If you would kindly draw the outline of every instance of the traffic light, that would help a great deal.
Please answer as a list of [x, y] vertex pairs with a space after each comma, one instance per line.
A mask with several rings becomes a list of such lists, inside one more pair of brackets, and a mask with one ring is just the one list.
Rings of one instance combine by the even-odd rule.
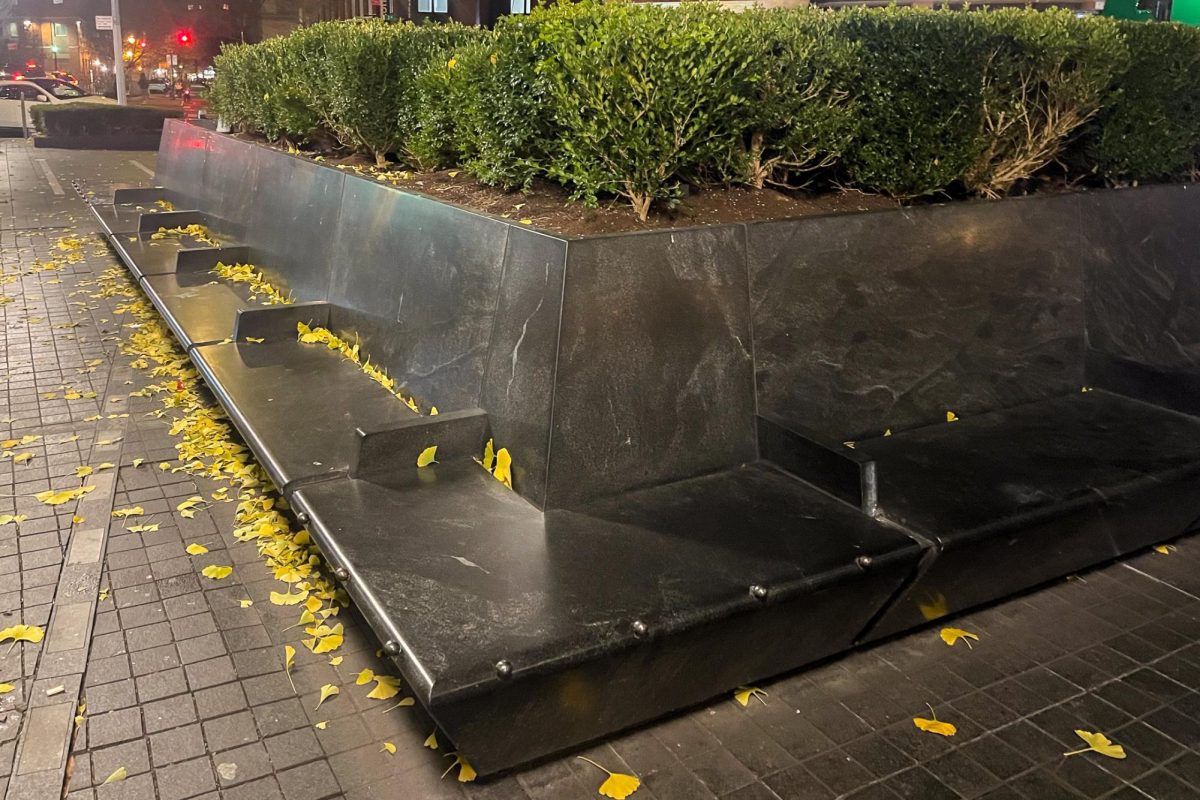
[[178, 31], [176, 35], [177, 41], [180, 46], [190, 46], [193, 41], [193, 33], [188, 29], [183, 29]]

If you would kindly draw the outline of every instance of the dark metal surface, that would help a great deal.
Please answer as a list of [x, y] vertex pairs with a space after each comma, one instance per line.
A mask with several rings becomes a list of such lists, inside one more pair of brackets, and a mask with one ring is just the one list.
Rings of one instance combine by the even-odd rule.
[[[921, 550], [911, 539], [770, 468], [760, 465], [638, 492], [572, 512], [540, 513], [473, 463], [455, 461], [426, 468], [429, 478], [400, 490], [362, 481], [342, 480], [304, 487], [291, 496], [331, 560], [350, 574], [347, 586], [381, 637], [399, 644], [402, 673], [448, 735], [482, 773], [492, 772], [599, 736], [712, 696], [744, 682], [808, 663], [845, 647], [914, 567]], [[496, 671], [500, 660], [510, 667], [503, 678]], [[537, 735], [507, 736], [514, 729]]]
[[234, 328], [234, 339], [242, 340], [248, 337], [281, 340], [297, 337], [297, 323], [302, 322], [308, 325], [326, 327], [328, 324], [329, 304], [322, 301], [249, 308], [239, 311]]
[[331, 323], [339, 334], [357, 331], [365, 341], [375, 363], [383, 364], [415, 396], [441, 408], [458, 409], [477, 406], [494, 313], [509, 224], [426, 198], [410, 195], [373, 181], [347, 175], [333, 256], [333, 271], [329, 301], [354, 313], [335, 312]]
[[544, 507], [548, 474], [548, 452], [559, 340], [559, 331], [568, 243], [558, 238], [523, 228], [513, 228], [507, 240], [502, 282], [499, 288], [496, 315], [482, 387], [481, 407], [487, 409], [494, 435], [513, 455], [514, 484], [522, 495], [539, 507]]
[[880, 624], [874, 635], [893, 633], [923, 621], [922, 606], [957, 612], [1184, 533], [1200, 518], [1200, 420], [1101, 391], [1074, 394], [860, 443], [857, 450], [876, 460], [880, 512], [888, 518], [936, 541], [941, 553]]
[[428, 447], [436, 447], [435, 457], [439, 461], [468, 460], [482, 456], [488, 434], [487, 413], [478, 408], [423, 417], [416, 416], [404, 422], [379, 429], [358, 429], [357, 444], [349, 469], [350, 477], [366, 480], [381, 480], [397, 486], [424, 480], [426, 467], [418, 467], [417, 460]]
[[775, 417], [760, 415], [757, 419], [757, 430], [760, 455], [763, 459], [860, 509], [867, 514], [874, 514], [877, 504], [875, 465], [872, 459], [842, 444], [823, 443], [790, 428]]
[[594, 238], [570, 242], [563, 299], [549, 459], [548, 507], [564, 507], [635, 487], [684, 478], [753, 460], [755, 452], [753, 361], [743, 233], [740, 227], [728, 226]]
[[1073, 195], [968, 203], [759, 223], [746, 226], [759, 410], [776, 414], [791, 425], [810, 428], [836, 443], [929, 424], [945, 418], [945, 412], [975, 413], [1058, 395], [1083, 385], [1084, 263], [1078, 200]]
[[232, 337], [238, 312], [250, 305], [245, 291], [223, 282], [206, 272], [196, 271], [183, 271], [173, 274], [151, 275], [142, 279], [143, 287], [185, 349], [201, 344], [220, 341]]
[[292, 332], [286, 339], [255, 343], [237, 342], [196, 347], [190, 355], [205, 379], [278, 487], [285, 490], [294, 482], [329, 478], [346, 472], [357, 446], [356, 430], [387, 427], [411, 419], [415, 414], [402, 402], [362, 373], [356, 365], [323, 345], [301, 344]]
[[156, 163], [155, 183], [187, 195], [195, 195], [202, 184], [209, 140], [215, 135], [201, 127], [178, 120], [165, 120]]
[[[325, 300], [328, 294], [330, 279], [334, 267], [332, 255], [341, 209], [342, 188], [346, 178], [344, 173], [276, 150], [259, 147], [254, 152], [255, 185], [252, 199], [247, 210], [247, 240], [262, 256], [255, 262], [274, 283], [300, 300]], [[354, 263], [362, 265], [361, 259], [356, 257]], [[359, 230], [353, 223], [350, 229]]]

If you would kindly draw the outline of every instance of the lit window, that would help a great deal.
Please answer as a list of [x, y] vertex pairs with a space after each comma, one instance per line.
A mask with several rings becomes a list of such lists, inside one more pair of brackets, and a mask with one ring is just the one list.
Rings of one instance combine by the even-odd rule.
[[418, 4], [417, 9], [419, 13], [432, 13], [432, 0], [418, 0]]
[[68, 34], [66, 23], [57, 23], [53, 23], [53, 37], [66, 37]]
[[510, 0], [510, 14], [529, 14], [531, 11], [531, 0]]
[[448, 0], [433, 0], [433, 9], [434, 13], [448, 13]]

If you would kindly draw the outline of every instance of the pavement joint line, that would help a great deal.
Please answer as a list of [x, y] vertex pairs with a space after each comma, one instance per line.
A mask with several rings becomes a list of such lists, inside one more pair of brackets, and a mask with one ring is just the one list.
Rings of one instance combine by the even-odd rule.
[[136, 159], [129, 159], [129, 163], [131, 164], [152, 178], [154, 177], [154, 171], [147, 167]]
[[1177, 586], [1139, 569], [1124, 561], [1121, 566], [1155, 582], [1168, 587], [1180, 593], [1193, 600], [1200, 601], [1200, 597]]
[[65, 192], [62, 186], [53, 172], [45, 158], [39, 158], [34, 160], [38, 164], [51, 188], [52, 192], [57, 196], [64, 196]]

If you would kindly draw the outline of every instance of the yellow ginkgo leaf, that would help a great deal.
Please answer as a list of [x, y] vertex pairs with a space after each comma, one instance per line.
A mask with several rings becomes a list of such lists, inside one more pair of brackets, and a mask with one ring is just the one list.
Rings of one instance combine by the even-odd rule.
[[954, 736], [957, 731], [957, 727], [950, 723], [934, 719], [930, 719], [915, 717], [913, 720], [915, 726], [920, 730], [944, 736]]
[[439, 744], [436, 735], [436, 728], [423, 742], [424, 747], [434, 750], [438, 750]]
[[1153, 550], [1158, 553], [1165, 555], [1168, 555], [1176, 549], [1173, 545], [1163, 545], [1162, 544], [1154, 546]]
[[227, 577], [231, 574], [233, 570], [232, 566], [225, 566], [211, 565], [202, 569], [201, 574], [213, 580], [219, 580]]
[[127, 775], [127, 769], [123, 766], [117, 769], [106, 778], [103, 782], [105, 785], [126, 780]]
[[104, 462], [96, 467], [97, 471], [116, 468], [116, 466], [113, 462]]
[[394, 755], [397, 749], [395, 745], [391, 742], [383, 742], [381, 749], [381, 751], [385, 751], [389, 753]]
[[949, 614], [949, 605], [945, 596], [940, 593], [929, 595], [927, 594], [923, 600], [918, 601], [918, 607], [923, 617], [927, 621], [932, 621]]
[[417, 467], [422, 468], [436, 462], [436, 458], [437, 446], [435, 445], [426, 448], [420, 453], [416, 461]]
[[947, 627], [940, 630], [940, 638], [949, 646], [953, 646], [960, 640], [967, 644], [968, 648], [972, 648], [971, 640], [979, 641], [979, 636], [963, 629]]
[[600, 795], [617, 800], [624, 800], [640, 788], [640, 781], [636, 776], [622, 773], [614, 773], [591, 759], [581, 756], [576, 757], [605, 772], [608, 776], [598, 789]]
[[764, 697], [768, 696], [766, 692], [757, 687], [749, 686], [741, 686], [734, 690], [734, 698], [741, 706], [746, 707], [752, 697], [759, 699], [761, 703], [765, 705]]
[[41, 642], [44, 637], [44, 630], [37, 626], [22, 624], [18, 624], [4, 629], [0, 631], [0, 643], [10, 640], [10, 639], [16, 642], [23, 641], [34, 643]]
[[287, 676], [293, 692], [295, 693], [295, 687], [290, 673], [293, 666], [296, 652], [295, 648], [290, 645], [285, 645], [285, 673]]
[[958, 416], [952, 411], [946, 411], [946, 422], [954, 422], [959, 420]]
[[28, 516], [23, 514], [13, 515], [6, 514], [4, 515], [0, 515], [0, 526], [11, 524], [15, 524], [19, 526], [20, 524], [28, 519]]
[[186, 552], [191, 555], [201, 555], [209, 552], [208, 548], [203, 545], [196, 543], [192, 543], [185, 548]]
[[501, 448], [496, 454], [496, 465], [493, 473], [494, 477], [508, 488], [512, 490], [512, 485], [511, 466], [512, 460], [506, 448]]
[[327, 699], [340, 693], [338, 687], [331, 684], [326, 684], [321, 687], [319, 700], [317, 705], [314, 710], [318, 709]]
[[492, 471], [495, 458], [493, 439], [490, 439], [486, 442], [483, 457], [483, 467], [490, 472]]
[[415, 699], [412, 697], [403, 698], [394, 705], [384, 710], [383, 714], [399, 708], [415, 706]]
[[132, 467], [136, 468], [140, 466], [144, 462], [145, 458], [134, 458], [131, 463]]
[[343, 636], [340, 634], [332, 634], [318, 639], [316, 646], [311, 650], [315, 654], [321, 654], [337, 650], [343, 644]]
[[78, 498], [94, 490], [96, 486], [81, 486], [77, 488], [57, 491], [52, 489], [35, 494], [35, 499], [45, 504], [53, 506], [62, 504]]
[[372, 670], [368, 668], [364, 668], [356, 677], [356, 685], [364, 685], [374, 680], [375, 676]]
[[328, 663], [332, 666], [339, 666], [343, 662], [344, 658], [343, 656], [335, 656], [330, 659]]
[[328, 724], [328, 721], [321, 721], [314, 724], [314, 727], [320, 730], [325, 730]]
[[463, 756], [457, 753], [448, 753], [445, 757], [452, 757], [455, 759], [448, 768], [443, 772], [441, 777], [445, 778], [456, 766], [460, 768], [459, 774], [457, 778], [459, 782], [469, 782], [474, 781], [477, 776], [476, 772], [466, 760]]
[[78, 515], [73, 515], [72, 520], [73, 524], [78, 525], [84, 523], [86, 520], [86, 518]]
[[383, 700], [393, 698], [399, 691], [399, 679], [392, 676], [384, 675], [377, 675], [373, 677], [377, 685], [368, 693], [367, 697], [371, 699], [378, 699]]
[[1110, 758], [1119, 759], [1127, 758], [1123, 747], [1112, 743], [1104, 734], [1097, 732], [1092, 732], [1076, 729], [1075, 732], [1083, 741], [1087, 743], [1088, 747], [1064, 753], [1063, 756], [1071, 756], [1093, 751]]
[[240, 608], [248, 608], [253, 605], [253, 601], [250, 599], [243, 599], [239, 600], [239, 604]]
[[270, 601], [276, 605], [285, 606], [296, 605], [306, 600], [307, 592], [299, 593], [281, 593], [273, 591], [270, 594]]
[[34, 454], [29, 452], [21, 453], [14, 456], [12, 460], [16, 463], [23, 463], [29, 461], [33, 458]]
[[14, 684], [4, 683], [0, 683], [0, 694], [6, 694], [12, 692], [15, 688]]
[[131, 507], [122, 509], [117, 509], [112, 512], [112, 516], [115, 518], [127, 518], [131, 516], [140, 515], [144, 514], [144, 509], [140, 506]]
[[91, 466], [81, 465], [76, 468], [75, 473], [77, 478], [86, 478], [95, 472]]
[[131, 526], [128, 529], [129, 532], [137, 533], [150, 532], [157, 532], [160, 528], [160, 523], [152, 523], [148, 524], [143, 524]]

